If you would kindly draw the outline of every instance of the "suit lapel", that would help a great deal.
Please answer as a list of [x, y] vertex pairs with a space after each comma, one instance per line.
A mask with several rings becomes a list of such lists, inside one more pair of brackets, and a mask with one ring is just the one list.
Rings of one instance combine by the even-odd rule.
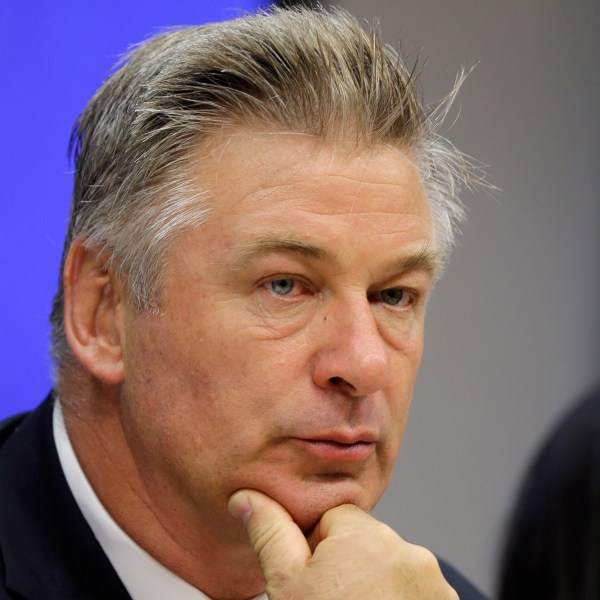
[[[0, 449], [0, 496], [2, 503], [0, 514], [0, 555], [4, 564], [5, 587], [27, 599], [55, 599], [126, 600], [130, 598], [77, 506], [64, 477], [55, 448], [52, 430], [53, 399], [51, 394], [38, 409], [26, 416], [6, 438]], [[4, 432], [12, 426], [6, 425]]]

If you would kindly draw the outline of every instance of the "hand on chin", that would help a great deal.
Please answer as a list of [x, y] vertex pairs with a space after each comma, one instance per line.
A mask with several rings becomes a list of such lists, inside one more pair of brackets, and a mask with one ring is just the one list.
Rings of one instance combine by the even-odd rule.
[[265, 494], [277, 502], [285, 509], [307, 538], [312, 548], [312, 540], [316, 534], [317, 527], [323, 515], [330, 509], [346, 504], [352, 504], [368, 512], [374, 505], [366, 500], [356, 482], [341, 478], [328, 477], [321, 480], [310, 480], [301, 482], [296, 486], [288, 486], [281, 488], [269, 485], [253, 486], [257, 490]]

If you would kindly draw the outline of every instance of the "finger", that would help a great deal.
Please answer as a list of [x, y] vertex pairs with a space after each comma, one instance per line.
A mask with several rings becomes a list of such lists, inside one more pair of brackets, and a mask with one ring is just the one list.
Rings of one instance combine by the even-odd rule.
[[313, 529], [306, 534], [307, 539], [311, 552], [315, 552], [317, 546], [326, 538], [331, 536], [333, 532], [348, 530], [354, 528], [359, 528], [365, 524], [375, 520], [374, 518], [358, 507], [354, 505], [346, 504], [348, 505], [341, 505], [327, 511]]
[[[345, 574], [345, 579], [351, 589], [358, 589], [368, 573], [378, 571], [383, 581], [396, 582], [395, 587], [385, 589], [392, 590], [392, 596], [381, 595], [386, 598], [428, 598], [458, 600], [458, 596], [445, 579], [435, 555], [426, 548], [412, 544], [403, 539], [387, 525], [377, 520], [370, 514], [353, 505], [342, 505], [326, 511], [319, 524], [319, 535], [324, 542], [316, 548], [313, 558], [313, 563], [322, 558], [321, 551], [330, 552], [333, 547], [336, 551], [336, 558], [342, 563], [352, 564], [353, 555], [343, 555], [347, 545], [339, 548], [338, 541], [350, 538], [354, 541], [354, 547], [360, 549], [360, 555], [363, 568], [359, 570], [355, 569]], [[358, 580], [353, 579], [356, 573], [361, 573]], [[326, 546], [333, 541], [336, 546]], [[389, 579], [385, 579], [384, 573], [389, 574]]]
[[235, 493], [229, 500], [229, 510], [232, 515], [244, 522], [250, 542], [260, 562], [267, 584], [267, 589], [278, 589], [289, 579], [304, 569], [311, 555], [308, 544], [301, 530], [282, 506], [267, 496], [254, 490], [243, 490]]
[[356, 506], [351, 504], [345, 504], [333, 508], [329, 510], [324, 514], [319, 523], [317, 528], [318, 532], [318, 537], [313, 538], [317, 542], [338, 533], [346, 533], [352, 530], [364, 531], [364, 528], [380, 525], [380, 522], [376, 520], [373, 516]]

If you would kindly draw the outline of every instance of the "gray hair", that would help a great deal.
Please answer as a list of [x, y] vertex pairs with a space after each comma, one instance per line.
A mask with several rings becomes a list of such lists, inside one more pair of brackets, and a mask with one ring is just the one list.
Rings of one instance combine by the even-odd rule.
[[[458, 223], [465, 217], [458, 193], [469, 180], [472, 165], [438, 131], [438, 125], [457, 90], [449, 95], [447, 101], [431, 111], [420, 100], [416, 70], [409, 70], [396, 52], [384, 44], [377, 32], [363, 28], [355, 18], [340, 10], [276, 9], [226, 22], [171, 31], [159, 35], [134, 48], [94, 96], [74, 127], [70, 149], [76, 165], [74, 194], [63, 259], [76, 238], [84, 239], [87, 247], [96, 248], [107, 257], [107, 264], [125, 284], [139, 310], [157, 310], [166, 251], [182, 231], [201, 222], [209, 211], [204, 192], [193, 184], [191, 155], [223, 127], [239, 125], [262, 126], [318, 136], [326, 140], [350, 139], [362, 147], [382, 143], [409, 150], [421, 173], [431, 209], [436, 249], [445, 254], [452, 245]], [[52, 351], [58, 370], [72, 354], [65, 338], [63, 316], [63, 286], [61, 277], [52, 312]]]

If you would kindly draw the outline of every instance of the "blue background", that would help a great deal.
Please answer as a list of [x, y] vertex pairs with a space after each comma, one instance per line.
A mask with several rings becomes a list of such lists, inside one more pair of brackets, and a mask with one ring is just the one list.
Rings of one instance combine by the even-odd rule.
[[20, 2], [13, 0], [0, 8], [0, 62], [3, 92], [0, 96], [0, 157], [2, 168], [0, 188], [0, 255], [2, 278], [0, 286], [0, 376], [2, 383], [0, 398], [0, 417], [38, 405], [50, 388], [49, 327], [48, 318], [57, 280], [63, 239], [67, 224], [72, 184], [71, 166], [67, 158], [67, 146], [72, 124], [127, 47], [166, 27], [228, 19], [270, 4], [261, 0], [159, 1], [94, 1]]

